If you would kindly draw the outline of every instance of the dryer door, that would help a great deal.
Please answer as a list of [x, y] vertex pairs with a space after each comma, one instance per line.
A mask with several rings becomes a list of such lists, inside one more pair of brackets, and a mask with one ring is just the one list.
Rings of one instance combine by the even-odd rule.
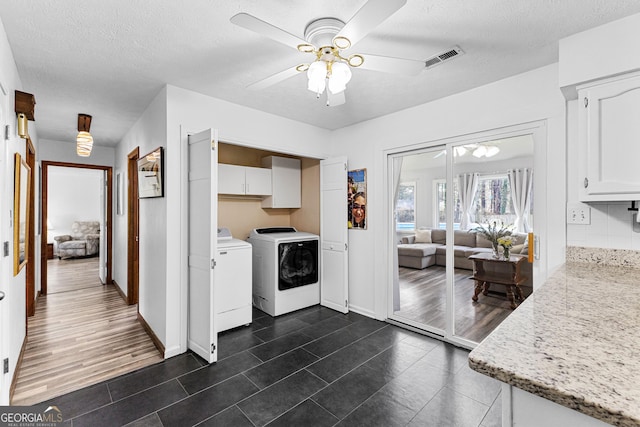
[[318, 282], [318, 240], [281, 243], [278, 245], [279, 273], [278, 288], [280, 291], [316, 283]]

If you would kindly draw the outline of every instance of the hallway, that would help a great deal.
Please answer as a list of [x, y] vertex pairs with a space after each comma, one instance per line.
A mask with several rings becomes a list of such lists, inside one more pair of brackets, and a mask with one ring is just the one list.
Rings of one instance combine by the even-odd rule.
[[36, 304], [35, 316], [28, 318], [28, 332], [24, 355], [18, 374], [15, 391], [11, 401], [11, 405], [31, 405], [161, 361], [162, 357], [142, 327], [137, 320], [137, 306], [128, 306], [113, 285], [102, 286], [98, 278], [98, 257], [92, 258], [62, 260], [54, 259], [48, 261], [48, 295], [39, 297]]

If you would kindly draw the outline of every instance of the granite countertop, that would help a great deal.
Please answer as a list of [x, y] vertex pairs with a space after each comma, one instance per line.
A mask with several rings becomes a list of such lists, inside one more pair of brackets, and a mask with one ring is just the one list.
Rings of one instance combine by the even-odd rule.
[[531, 393], [611, 424], [621, 426], [640, 426], [640, 269], [599, 264], [570, 261], [555, 271], [549, 279], [527, 299], [491, 334], [469, 354], [469, 364], [472, 369]]

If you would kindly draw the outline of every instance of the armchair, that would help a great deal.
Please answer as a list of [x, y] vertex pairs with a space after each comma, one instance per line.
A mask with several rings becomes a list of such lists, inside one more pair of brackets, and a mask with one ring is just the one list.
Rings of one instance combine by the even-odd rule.
[[71, 229], [71, 235], [54, 236], [54, 240], [57, 242], [59, 259], [94, 255], [99, 253], [100, 222], [96, 221], [73, 221]]

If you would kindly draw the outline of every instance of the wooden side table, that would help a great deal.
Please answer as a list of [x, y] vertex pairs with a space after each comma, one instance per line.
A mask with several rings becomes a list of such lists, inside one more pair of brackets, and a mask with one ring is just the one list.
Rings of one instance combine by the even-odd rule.
[[47, 243], [47, 259], [53, 259], [54, 257], [54, 244], [52, 243]]
[[[492, 283], [506, 286], [507, 299], [509, 299], [511, 308], [514, 309], [517, 307], [516, 298], [521, 301], [524, 299], [520, 285], [526, 281], [527, 277], [521, 275], [520, 271], [522, 263], [526, 261], [526, 257], [511, 255], [508, 259], [500, 258], [494, 258], [493, 253], [479, 253], [469, 257], [473, 262], [474, 266], [472, 279], [476, 281], [473, 298], [474, 303], [478, 301], [478, 296], [481, 292], [486, 296]], [[485, 264], [493, 264], [497, 268], [490, 271], [485, 268]]]

